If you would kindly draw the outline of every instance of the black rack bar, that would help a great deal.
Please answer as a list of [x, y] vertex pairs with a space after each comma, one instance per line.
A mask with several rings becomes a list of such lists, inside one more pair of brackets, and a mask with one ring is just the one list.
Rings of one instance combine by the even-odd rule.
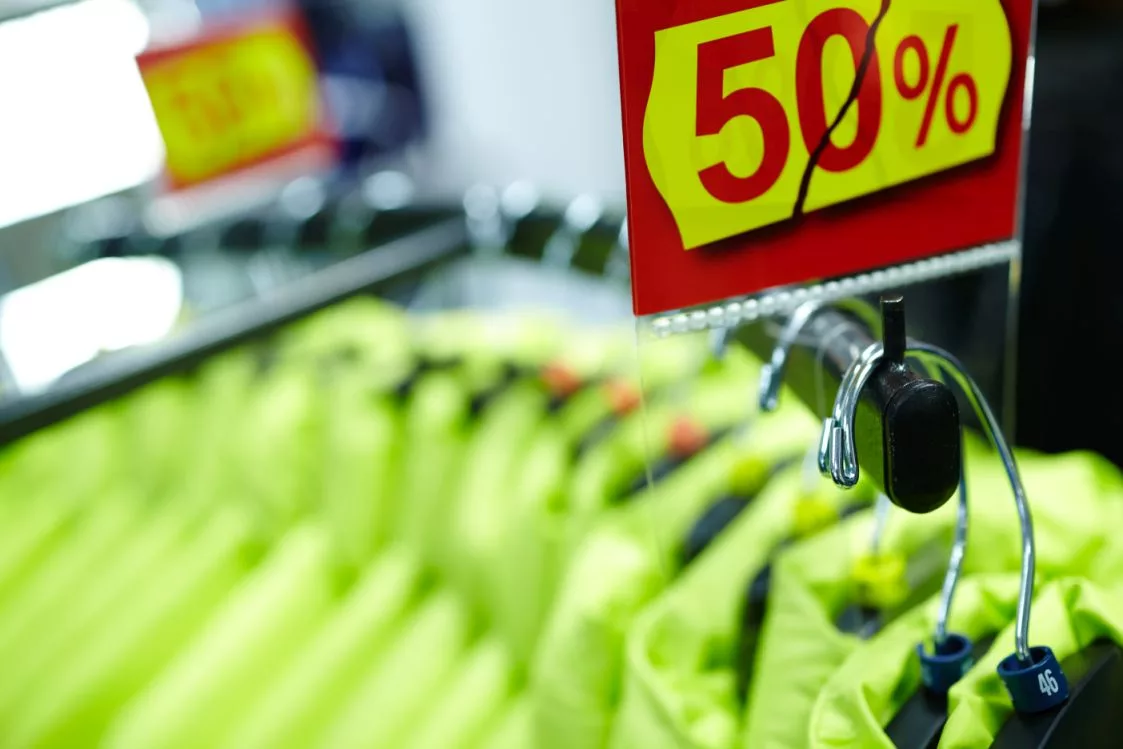
[[[920, 377], [906, 367], [884, 359], [862, 392], [855, 423], [858, 459], [865, 475], [871, 477], [877, 487], [899, 505], [915, 512], [928, 512], [946, 502], [958, 487], [960, 464], [960, 421], [955, 397], [945, 385]], [[789, 353], [784, 382], [819, 418], [829, 418], [842, 378], [859, 355], [877, 339], [866, 321], [840, 309], [826, 308], [818, 311], [807, 323]], [[770, 361], [777, 341], [767, 321], [741, 327], [734, 338], [765, 362]]]
[[165, 342], [115, 353], [72, 374], [44, 393], [18, 398], [0, 405], [0, 445], [7, 444], [114, 398], [119, 397], [164, 376], [190, 370], [210, 356], [260, 336], [339, 301], [387, 284], [421, 276], [433, 267], [467, 250], [468, 236], [464, 220], [457, 218], [427, 228], [341, 261], [287, 285], [270, 294], [211, 313]]

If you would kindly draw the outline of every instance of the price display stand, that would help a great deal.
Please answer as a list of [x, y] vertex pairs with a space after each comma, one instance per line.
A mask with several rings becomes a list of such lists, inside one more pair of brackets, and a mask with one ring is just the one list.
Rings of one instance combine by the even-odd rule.
[[[644, 333], [656, 337], [737, 326], [792, 312], [808, 300], [828, 302], [914, 286], [911, 321], [944, 346], [964, 337], [965, 327], [986, 328], [985, 352], [993, 359], [1008, 336], [1007, 301], [1017, 297], [1005, 272], [1017, 266], [1020, 198], [1034, 10], [1031, 0], [917, 0], [836, 0], [810, 4], [784, 0], [722, 0], [711, 2], [617, 0], [617, 10], [634, 306]], [[949, 331], [948, 319], [980, 304], [976, 317]], [[951, 302], [942, 285], [954, 292], [975, 286], [974, 299]], [[1009, 397], [1011, 388], [987, 387], [992, 400]], [[992, 381], [1010, 380], [1009, 370]], [[967, 273], [972, 280], [948, 281]]]
[[[810, 680], [830, 643], [871, 639], [903, 613], [940, 592], [948, 562], [950, 526], [937, 533], [921, 530], [928, 513], [954, 518], [954, 495], [965, 501], [963, 458], [978, 446], [965, 427], [1010, 434], [1013, 346], [1024, 153], [1032, 78], [1033, 0], [711, 0], [616, 0], [633, 296], [645, 382], [677, 346], [697, 357], [698, 367], [677, 387], [646, 388], [650, 544], [669, 587], [690, 587], [701, 533], [715, 550], [730, 531], [760, 555], [729, 588], [744, 591], [742, 632], [699, 632], [698, 640], [737, 652], [737, 664], [707, 664], [733, 670], [751, 744], [795, 746], [811, 706], [795, 704], [820, 688]], [[685, 414], [704, 430], [708, 448], [668, 473], [665, 411]], [[697, 491], [690, 560], [677, 553], [664, 492], [686, 497]], [[793, 455], [768, 454], [793, 428], [806, 435]], [[767, 715], [792, 735], [754, 735], [753, 721]], [[691, 622], [729, 620], [726, 602], [692, 615]], [[741, 387], [722, 392], [723, 378], [740, 379]], [[705, 507], [739, 508], [718, 517]], [[807, 608], [820, 596], [824, 612]]]

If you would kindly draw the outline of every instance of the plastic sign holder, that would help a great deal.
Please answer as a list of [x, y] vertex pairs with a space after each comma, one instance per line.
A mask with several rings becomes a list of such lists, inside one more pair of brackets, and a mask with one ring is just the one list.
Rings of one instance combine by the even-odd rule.
[[960, 264], [911, 266], [915, 279], [1014, 257], [1024, 131], [1024, 106], [1033, 12], [1032, 0], [834, 0], [810, 3], [794, 0], [617, 0], [618, 28], [635, 313], [647, 316], [870, 271], [981, 247]]
[[186, 43], [145, 51], [137, 60], [166, 148], [166, 187], [175, 192], [253, 170], [265, 170], [271, 165], [296, 160], [304, 164], [329, 165], [335, 158], [334, 141], [328, 129], [318, 86], [317, 67], [301, 21], [295, 12], [250, 18], [235, 25], [220, 27]]

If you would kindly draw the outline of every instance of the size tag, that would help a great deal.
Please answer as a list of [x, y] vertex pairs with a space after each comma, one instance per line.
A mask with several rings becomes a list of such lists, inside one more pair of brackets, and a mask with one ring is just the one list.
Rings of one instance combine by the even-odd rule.
[[296, 18], [286, 16], [266, 19], [197, 39], [187, 44], [145, 53], [137, 59], [166, 147], [166, 173], [171, 189], [189, 187], [307, 149], [329, 150], [331, 140], [325, 128], [317, 82], [317, 69]]
[[701, 304], [781, 285], [821, 279], [1010, 238], [1014, 234], [1021, 150], [1021, 113], [1032, 4], [1029, 0], [686, 0], [617, 0], [635, 310], [640, 315]]

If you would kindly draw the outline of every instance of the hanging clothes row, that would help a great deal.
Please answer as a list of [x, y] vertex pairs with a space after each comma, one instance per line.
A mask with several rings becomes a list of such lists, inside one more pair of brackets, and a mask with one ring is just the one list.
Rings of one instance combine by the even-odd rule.
[[[8, 446], [0, 459], [0, 647], [8, 675], [0, 686], [0, 745], [15, 747], [662, 747], [1001, 746], [1013, 709], [995, 668], [1013, 645], [1021, 551], [1002, 464], [976, 436], [965, 439], [971, 537], [948, 629], [975, 642], [974, 664], [949, 691], [935, 744], [909, 744], [894, 733], [923, 687], [916, 647], [935, 632], [943, 577], [958, 521], [955, 501], [926, 516], [894, 510], [867, 482], [847, 492], [818, 476], [816, 419], [790, 396], [767, 413], [751, 398], [763, 366], [742, 348], [730, 348], [720, 360], [695, 339], [674, 340], [646, 362], [641, 390], [628, 328], [582, 329], [549, 317], [496, 318], [462, 311], [415, 317], [384, 303], [360, 298], [281, 329], [274, 337], [216, 357], [190, 375], [170, 377]], [[1098, 643], [1118, 642], [1120, 553], [1112, 542], [1123, 520], [1123, 476], [1093, 455], [1054, 457], [1017, 455], [1034, 514], [1037, 547], [1033, 632], [1061, 661]]]

